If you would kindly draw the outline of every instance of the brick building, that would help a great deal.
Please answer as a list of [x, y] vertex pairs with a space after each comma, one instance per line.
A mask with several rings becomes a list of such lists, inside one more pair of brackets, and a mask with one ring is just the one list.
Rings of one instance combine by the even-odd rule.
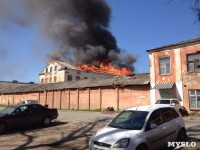
[[111, 76], [115, 76], [114, 74], [104, 73], [99, 72], [89, 71], [82, 70], [73, 65], [69, 64], [71, 63], [63, 62], [59, 61], [51, 60], [47, 66], [43, 69], [39, 75], [40, 80], [40, 84], [54, 83], [59, 82], [69, 81], [85, 79], [94, 78], [107, 77]]
[[178, 98], [185, 107], [190, 111], [195, 110], [200, 110], [200, 38], [195, 38], [197, 39], [193, 39], [173, 44], [153, 49], [146, 51], [149, 53], [150, 69], [150, 78], [151, 88], [150, 92], [151, 98], [151, 103], [155, 103], [156, 100], [160, 98], [169, 98], [173, 97]]
[[[28, 99], [32, 99], [37, 100], [43, 105], [47, 104], [50, 108], [54, 107], [60, 109], [104, 109], [108, 107], [112, 107], [116, 110], [122, 110], [128, 107], [142, 105], [150, 105], [150, 87], [149, 74], [140, 74], [133, 76], [119, 76], [100, 78], [96, 79], [92, 78], [91, 79], [67, 82], [63, 82], [47, 84], [42, 84], [24, 85], [15, 87], [9, 86], [4, 86], [4, 88], [0, 89], [0, 104], [6, 104], [4, 105], [12, 104], [16, 104], [23, 100]], [[1, 82], [0, 85], [1, 88]]]

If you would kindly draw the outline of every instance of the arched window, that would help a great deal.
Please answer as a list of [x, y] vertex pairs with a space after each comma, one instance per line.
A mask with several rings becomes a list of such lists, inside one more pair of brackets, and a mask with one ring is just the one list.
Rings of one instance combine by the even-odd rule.
[[52, 78], [50, 76], [49, 83], [52, 83]]
[[54, 69], [55, 72], [57, 70], [57, 66], [55, 66]]
[[52, 66], [50, 69], [50, 72], [52, 72]]

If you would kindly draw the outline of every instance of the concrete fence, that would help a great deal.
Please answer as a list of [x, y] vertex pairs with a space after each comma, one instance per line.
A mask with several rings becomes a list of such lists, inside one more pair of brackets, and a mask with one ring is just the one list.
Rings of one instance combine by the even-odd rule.
[[42, 105], [48, 105], [50, 109], [51, 108], [66, 109], [90, 109], [88, 110], [100, 109], [102, 110], [107, 108], [108, 107], [113, 107], [116, 111], [125, 109], [125, 108], [133, 106], [142, 105], [149, 105], [150, 103], [150, 87], [151, 86], [147, 85], [140, 86], [142, 85], [138, 86], [115, 87], [110, 87], [102, 88], [104, 87], [97, 88], [75, 89], [56, 90], [52, 91], [35, 92], [23, 93], [1, 94], [0, 95], [0, 104], [11, 105], [16, 104], [23, 100], [30, 99], [38, 100]]

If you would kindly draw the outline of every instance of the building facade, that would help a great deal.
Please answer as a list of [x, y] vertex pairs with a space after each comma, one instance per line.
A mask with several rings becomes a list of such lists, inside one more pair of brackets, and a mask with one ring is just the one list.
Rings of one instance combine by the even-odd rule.
[[200, 38], [190, 40], [181, 42], [153, 49], [146, 51], [149, 53], [150, 69], [150, 78], [151, 88], [150, 92], [151, 98], [151, 104], [155, 103], [157, 99], [164, 98], [178, 98], [183, 106], [185, 106], [189, 111], [196, 110], [200, 110]]
[[88, 71], [82, 70], [66, 62], [57, 61], [53, 60], [52, 59], [49, 63], [42, 71], [39, 75], [40, 80], [40, 84], [54, 83], [67, 81], [71, 81], [84, 79], [95, 78], [107, 77], [111, 76], [115, 76], [114, 74], [102, 73], [98, 72]]
[[[23, 100], [31, 99], [39, 101], [43, 105], [47, 105], [51, 108], [66, 109], [86, 109], [93, 110], [98, 109], [103, 110], [109, 107], [113, 107], [115, 111], [119, 111], [129, 107], [141, 105], [150, 105], [150, 87], [149, 74], [140, 74], [133, 76], [118, 76], [101, 78], [97, 79], [93, 79], [83, 80], [71, 82], [63, 82], [48, 84], [31, 84], [14, 87], [8, 86], [0, 88], [0, 100], [0, 104], [9, 105], [13, 105], [17, 104]], [[0, 87], [2, 83], [0, 81]]]

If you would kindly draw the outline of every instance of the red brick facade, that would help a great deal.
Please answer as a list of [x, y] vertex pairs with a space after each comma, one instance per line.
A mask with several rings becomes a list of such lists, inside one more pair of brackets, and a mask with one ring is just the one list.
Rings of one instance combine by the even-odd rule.
[[116, 110], [122, 110], [128, 107], [130, 107], [140, 105], [149, 105], [150, 103], [150, 88], [149, 84], [147, 85], [132, 86], [120, 87], [93, 88], [79, 89], [55, 90], [55, 91], [33, 92], [28, 93], [10, 94], [1, 94], [0, 97], [0, 103], [3, 104], [9, 105], [14, 104], [16, 104], [23, 100], [28, 99], [33, 99], [37, 100], [43, 105], [48, 104], [48, 105], [51, 109], [52, 107], [60, 109], [88, 109], [92, 110], [97, 109], [105, 109], [108, 107], [112, 107]]

